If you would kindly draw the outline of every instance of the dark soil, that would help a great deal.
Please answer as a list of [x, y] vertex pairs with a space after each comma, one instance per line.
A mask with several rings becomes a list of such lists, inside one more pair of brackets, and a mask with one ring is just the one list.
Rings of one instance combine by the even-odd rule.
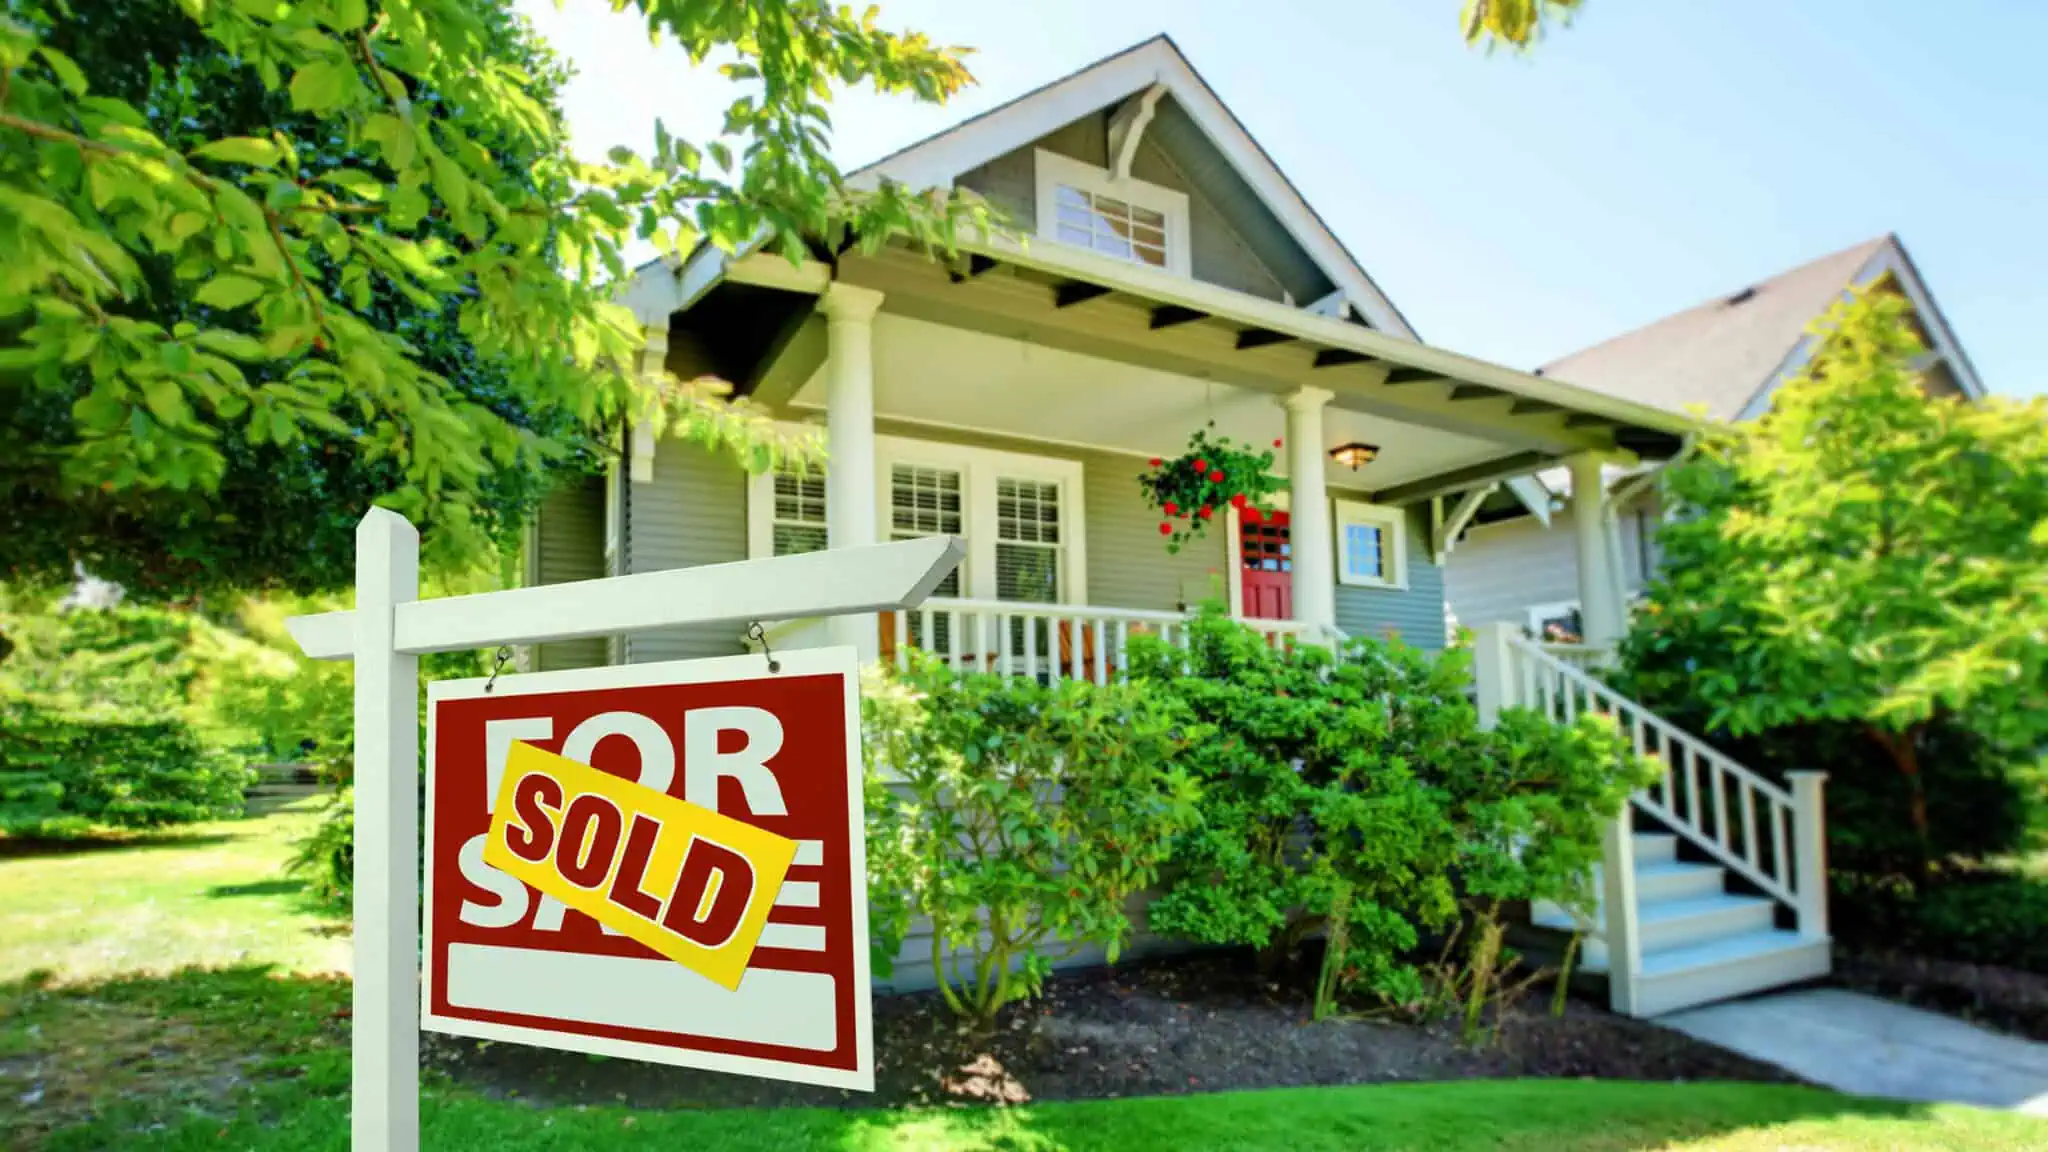
[[1783, 1070], [1574, 999], [1560, 1019], [1549, 1015], [1548, 996], [1531, 996], [1508, 1012], [1496, 1042], [1482, 1049], [1461, 1045], [1453, 1025], [1380, 1018], [1310, 1019], [1307, 976], [1298, 972], [1271, 983], [1253, 976], [1248, 957], [1216, 953], [1057, 975], [1040, 1000], [1008, 1007], [991, 1037], [963, 1036], [935, 994], [879, 996], [874, 1004], [878, 1086], [872, 1095], [432, 1035], [425, 1037], [427, 1062], [470, 1088], [544, 1104], [619, 1103], [634, 1107], [833, 1105], [884, 1106], [1120, 1097], [1284, 1086], [1515, 1077], [1797, 1082]]
[[1944, 960], [1892, 951], [1837, 947], [1832, 978], [1842, 986], [1970, 1020], [1975, 1023], [2042, 1042], [2048, 1042], [2048, 975], [2009, 968]]

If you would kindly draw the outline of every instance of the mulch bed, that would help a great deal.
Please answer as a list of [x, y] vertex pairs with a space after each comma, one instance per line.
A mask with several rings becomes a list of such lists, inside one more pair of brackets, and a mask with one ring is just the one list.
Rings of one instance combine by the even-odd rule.
[[1945, 960], [1886, 950], [1837, 947], [1832, 980], [1842, 986], [1959, 1017], [1998, 1030], [2048, 1043], [2048, 975], [2023, 970]]
[[1270, 981], [1257, 977], [1248, 956], [1216, 953], [1058, 974], [1040, 1000], [1008, 1007], [991, 1037], [963, 1036], [935, 994], [876, 997], [877, 1091], [870, 1095], [434, 1035], [424, 1036], [426, 1063], [472, 1089], [541, 1104], [616, 1104], [647, 1108], [824, 1105], [882, 1106], [989, 1103], [1175, 1094], [1287, 1086], [1515, 1077], [1799, 1082], [1787, 1072], [1650, 1024], [1621, 1018], [1575, 998], [1560, 1019], [1549, 1015], [1548, 995], [1532, 995], [1508, 1013], [1495, 1044], [1478, 1050], [1459, 1044], [1454, 1025], [1379, 1018], [1310, 1019], [1307, 976], [1299, 971]]

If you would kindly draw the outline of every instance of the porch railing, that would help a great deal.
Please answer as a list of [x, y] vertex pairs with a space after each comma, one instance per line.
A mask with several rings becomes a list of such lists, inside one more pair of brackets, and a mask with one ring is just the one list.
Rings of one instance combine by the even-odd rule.
[[1801, 936], [1819, 940], [1828, 936], [1823, 795], [1824, 772], [1789, 772], [1784, 787], [1762, 776], [1594, 678], [1580, 662], [1563, 658], [1553, 645], [1527, 641], [1507, 626], [1489, 626], [1476, 651], [1482, 717], [1491, 717], [1504, 707], [1526, 707], [1564, 725], [1587, 713], [1612, 717], [1636, 752], [1662, 767], [1661, 777], [1625, 807], [1607, 837], [1602, 880], [1603, 930], [1615, 976], [1624, 981], [1616, 996], [1628, 996], [1625, 981], [1641, 964], [1634, 894], [1633, 811], [1644, 812], [1794, 912]]
[[1616, 655], [1612, 646], [1554, 642], [1540, 642], [1533, 645], [1543, 652], [1562, 662], [1585, 672], [1591, 673], [1612, 664]]
[[[1043, 676], [1106, 683], [1126, 675], [1130, 637], [1152, 634], [1176, 646], [1186, 646], [1189, 617], [1181, 613], [1078, 605], [940, 598], [928, 598], [919, 608], [884, 618], [885, 657], [902, 665], [913, 648], [926, 650], [960, 671], [988, 671], [1031, 678]], [[1310, 627], [1302, 622], [1240, 618], [1238, 622], [1267, 634], [1277, 642], [1309, 634]]]

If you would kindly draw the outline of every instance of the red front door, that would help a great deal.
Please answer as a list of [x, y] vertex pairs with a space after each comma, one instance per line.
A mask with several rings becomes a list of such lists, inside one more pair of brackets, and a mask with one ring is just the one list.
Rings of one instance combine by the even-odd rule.
[[1291, 619], [1291, 556], [1288, 512], [1280, 511], [1261, 515], [1248, 508], [1240, 517], [1240, 573], [1243, 615], [1248, 618], [1282, 620]]

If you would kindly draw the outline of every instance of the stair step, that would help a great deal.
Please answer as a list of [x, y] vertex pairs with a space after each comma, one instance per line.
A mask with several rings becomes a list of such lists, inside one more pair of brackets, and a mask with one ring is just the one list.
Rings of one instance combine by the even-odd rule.
[[1652, 1016], [1824, 977], [1831, 969], [1831, 942], [1827, 939], [1808, 939], [1795, 932], [1772, 929], [1645, 955], [1637, 980], [1635, 1016]]
[[[1710, 943], [1773, 930], [1774, 916], [1773, 902], [1764, 898], [1718, 893], [1704, 897], [1659, 901], [1639, 905], [1637, 923], [1639, 946], [1645, 965], [1654, 957]], [[1606, 941], [1590, 937], [1583, 941], [1581, 961], [1588, 971], [1608, 971]], [[1568, 911], [1553, 906], [1531, 919], [1539, 926], [1564, 931], [1574, 928]]]
[[1675, 861], [1678, 837], [1674, 834], [1664, 833], [1638, 833], [1633, 834], [1633, 854], [1638, 866]]
[[[1636, 888], [1639, 906], [1646, 902], [1712, 895], [1726, 890], [1727, 871], [1723, 866], [1674, 861], [1638, 865], [1636, 872]], [[1560, 904], [1549, 901], [1535, 901], [1532, 907], [1531, 921], [1543, 926], [1569, 928], [1572, 919]], [[1599, 909], [1605, 905], [1600, 869], [1596, 866], [1592, 883], [1595, 924], [1599, 923]]]

